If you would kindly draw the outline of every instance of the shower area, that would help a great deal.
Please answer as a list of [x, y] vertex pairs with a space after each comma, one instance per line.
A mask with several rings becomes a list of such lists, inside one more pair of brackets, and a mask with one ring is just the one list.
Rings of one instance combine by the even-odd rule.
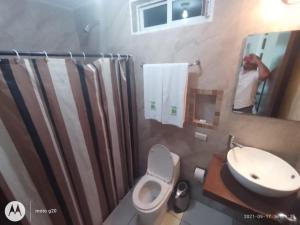
[[[0, 11], [1, 15], [0, 24], [3, 31], [0, 35], [0, 181], [1, 209], [8, 202], [16, 200], [21, 201], [27, 210], [20, 224], [73, 225], [99, 225], [103, 222], [133, 185], [137, 166], [137, 134], [135, 88], [135, 81], [133, 67], [133, 57], [128, 53], [106, 52], [101, 41], [101, 33], [104, 29], [101, 19], [101, 1], [87, 1], [67, 0], [63, 1], [33, 0], [0, 0]], [[0, 224], [6, 224], [8, 220], [4, 221], [1, 214]], [[13, 208], [15, 214], [19, 209]]]

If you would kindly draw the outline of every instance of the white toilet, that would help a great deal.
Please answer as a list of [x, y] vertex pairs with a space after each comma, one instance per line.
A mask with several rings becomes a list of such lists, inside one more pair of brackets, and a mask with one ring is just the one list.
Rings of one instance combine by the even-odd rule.
[[163, 216], [167, 209], [167, 203], [174, 187], [178, 179], [180, 171], [180, 165], [179, 156], [175, 154], [170, 152], [168, 148], [163, 145], [157, 144], [152, 146], [149, 152], [148, 158], [147, 171], [145, 175], [141, 178], [135, 187], [133, 193], [133, 203], [138, 212], [139, 218], [139, 225], [160, 225]]

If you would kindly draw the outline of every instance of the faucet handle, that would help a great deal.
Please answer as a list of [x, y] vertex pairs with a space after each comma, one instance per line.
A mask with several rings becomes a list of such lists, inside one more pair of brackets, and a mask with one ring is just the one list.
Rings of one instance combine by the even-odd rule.
[[233, 141], [234, 143], [235, 136], [230, 134], [229, 135], [228, 140], [227, 147], [229, 150], [233, 148], [234, 146]]
[[231, 139], [233, 141], [235, 138], [235, 136], [231, 134], [229, 134], [229, 139]]

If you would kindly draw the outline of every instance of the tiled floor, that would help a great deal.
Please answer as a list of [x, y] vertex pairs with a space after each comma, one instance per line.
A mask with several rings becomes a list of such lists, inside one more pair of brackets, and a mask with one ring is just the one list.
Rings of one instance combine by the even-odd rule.
[[138, 221], [137, 220], [137, 214], [136, 210], [133, 205], [132, 200], [132, 191], [129, 191], [125, 197], [124, 197], [116, 208], [110, 215], [106, 220], [103, 225], [129, 225], [138, 224], [134, 222]]
[[[233, 223], [232, 218], [226, 215], [199, 202], [195, 201], [191, 201], [190, 207], [185, 213], [177, 214], [171, 211], [166, 213], [163, 220], [162, 225], [221, 225], [219, 224], [226, 225], [232, 225]], [[104, 223], [104, 225], [138, 225], [138, 220], [137, 213], [132, 203], [132, 192], [129, 192], [120, 203], [118, 206], [107, 219]]]

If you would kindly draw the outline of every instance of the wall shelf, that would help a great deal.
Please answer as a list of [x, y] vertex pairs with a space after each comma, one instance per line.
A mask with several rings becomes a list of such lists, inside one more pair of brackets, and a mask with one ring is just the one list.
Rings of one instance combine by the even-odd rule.
[[193, 89], [189, 89], [188, 94], [187, 110], [186, 119], [186, 123], [187, 125], [200, 127], [212, 129], [218, 126], [220, 118], [221, 105], [223, 96], [223, 90], [213, 90]]

